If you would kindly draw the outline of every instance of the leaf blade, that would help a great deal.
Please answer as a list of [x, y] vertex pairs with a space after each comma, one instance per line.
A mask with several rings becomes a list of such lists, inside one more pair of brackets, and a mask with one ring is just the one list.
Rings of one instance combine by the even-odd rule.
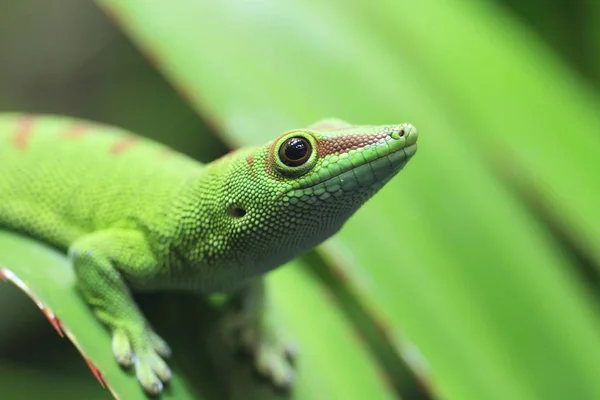
[[[383, 15], [388, 11], [379, 2], [370, 26], [348, 7], [344, 15], [335, 12], [334, 6], [314, 2], [308, 5], [268, 2], [252, 9], [237, 7], [230, 2], [209, 5], [183, 1], [169, 10], [158, 5], [141, 10], [135, 0], [119, 3], [106, 0], [101, 2], [126, 20], [124, 26], [139, 43], [159, 53], [165, 74], [187, 90], [197, 109], [218, 121], [227, 137], [243, 143], [257, 143], [293, 126], [302, 126], [329, 114], [360, 123], [377, 123], [408, 115], [423, 133], [420, 152], [405, 172], [357, 214], [330, 247], [341, 253], [352, 250], [361, 268], [402, 255], [408, 265], [420, 265], [419, 275], [407, 268], [380, 268], [367, 274], [380, 286], [376, 289], [355, 278], [350, 283], [365, 303], [385, 312], [390, 321], [406, 330], [431, 362], [434, 383], [445, 398], [525, 398], [577, 393], [583, 397], [600, 395], [598, 383], [588, 374], [599, 367], [598, 321], [594, 316], [595, 305], [555, 243], [489, 170], [481, 156], [474, 155], [472, 138], [489, 128], [498, 136], [506, 127], [496, 118], [497, 110], [476, 104], [475, 88], [488, 87], [484, 73], [470, 83], [470, 92], [460, 97], [465, 107], [478, 106], [472, 122], [457, 114], [446, 94], [449, 88], [456, 94], [467, 73], [453, 70], [442, 46], [436, 47], [426, 64], [415, 63], [416, 55], [396, 52], [408, 33], [379, 35], [377, 27], [401, 27], [408, 12], [388, 15], [395, 23], [386, 25]], [[484, 33], [498, 39], [500, 27], [493, 21], [495, 9], [478, 6], [477, 22]], [[528, 164], [531, 170], [546, 168], [554, 153], [533, 144], [534, 151], [517, 150], [539, 164]], [[572, 112], [596, 126], [584, 94], [573, 97]], [[425, 81], [434, 77], [423, 74], [435, 66], [452, 70], [440, 78], [438, 94]], [[561, 214], [579, 226], [587, 226], [586, 239], [597, 237], [594, 226], [572, 211]], [[373, 241], [359, 235], [376, 221], [380, 257], [373, 258]], [[559, 107], [561, 97], [547, 89], [529, 98]], [[560, 344], [558, 351], [545, 352], [531, 332], [545, 332], [545, 343]], [[590, 194], [581, 193], [580, 199], [560, 207], [563, 212], [576, 203], [590, 211]], [[466, 6], [448, 14], [454, 24], [471, 17]], [[516, 64], [505, 71], [510, 78], [520, 64], [513, 58], [507, 40], [502, 55]], [[412, 282], [428, 299], [407, 285], [401, 287], [413, 296], [399, 294], [391, 282]], [[501, 105], [508, 101], [502, 81], [497, 81], [488, 96], [503, 93]], [[177, 25], [179, 29], [154, 36], [151, 26]], [[457, 27], [453, 40], [468, 41], [471, 32]], [[531, 84], [538, 88], [547, 86], [556, 69]], [[194, 51], [184, 45], [189, 38], [211, 37], [211, 41], [194, 42]], [[577, 327], [574, 337], [562, 329], [559, 322]], [[566, 189], [580, 193], [581, 187], [564, 183]], [[474, 59], [483, 43], [473, 41]], [[428, 7], [418, 5], [419, 17], [424, 18]], [[547, 307], [556, 307], [561, 315], [550, 316]], [[431, 46], [435, 35], [419, 36]], [[411, 304], [398, 314], [396, 303]], [[594, 145], [588, 134], [576, 139]], [[511, 44], [525, 35], [516, 30]], [[402, 241], [408, 234], [418, 246]], [[415, 53], [424, 49], [417, 42], [411, 50]], [[444, 2], [431, 0], [427, 6], [436, 7]], [[510, 107], [522, 119], [524, 110]], [[512, 300], [500, 294], [517, 292]], [[441, 330], [453, 346], [440, 339]], [[392, 221], [403, 221], [402, 231]], [[476, 341], [480, 354], [470, 345]], [[573, 77], [561, 71], [570, 83]], [[235, 61], [244, 60], [243, 70]], [[566, 127], [563, 120], [555, 126]]]

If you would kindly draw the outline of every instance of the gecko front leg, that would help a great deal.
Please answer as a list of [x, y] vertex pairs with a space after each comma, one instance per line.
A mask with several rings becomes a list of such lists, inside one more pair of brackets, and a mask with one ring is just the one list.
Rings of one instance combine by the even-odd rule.
[[113, 353], [118, 363], [125, 367], [134, 366], [137, 378], [146, 392], [153, 395], [159, 394], [163, 388], [163, 383], [170, 379], [171, 371], [162, 358], [170, 355], [170, 348], [151, 328], [132, 298], [124, 277], [140, 283], [153, 276], [158, 267], [154, 257], [143, 235], [139, 231], [115, 229], [95, 232], [79, 239], [69, 248], [69, 255], [72, 260], [79, 290], [98, 318], [111, 330]]
[[293, 363], [297, 354], [296, 346], [284, 338], [275, 313], [270, 304], [264, 278], [257, 278], [236, 291], [231, 299], [229, 312], [227, 316], [227, 328], [235, 331], [238, 345], [252, 356], [253, 364], [257, 372], [270, 380], [277, 389], [288, 390], [292, 387], [295, 378]]

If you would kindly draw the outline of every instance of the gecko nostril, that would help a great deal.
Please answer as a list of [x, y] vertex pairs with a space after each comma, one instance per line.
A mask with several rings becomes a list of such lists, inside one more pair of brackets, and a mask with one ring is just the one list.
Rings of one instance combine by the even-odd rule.
[[387, 129], [387, 132], [390, 137], [394, 139], [398, 139], [406, 136], [407, 134], [406, 129], [406, 125], [396, 125]]
[[410, 141], [416, 141], [418, 134], [417, 129], [412, 124], [408, 124], [397, 125], [392, 128], [391, 137], [397, 139], [401, 138], [405, 138]]

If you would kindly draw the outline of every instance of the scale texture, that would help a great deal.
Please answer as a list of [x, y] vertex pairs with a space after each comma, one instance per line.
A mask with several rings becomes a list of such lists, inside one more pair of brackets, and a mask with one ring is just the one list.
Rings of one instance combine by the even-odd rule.
[[252, 352], [256, 368], [277, 386], [287, 388], [293, 383], [292, 350], [278, 339], [277, 328], [271, 321], [262, 275], [312, 248], [339, 230], [345, 221], [401, 169], [416, 151], [417, 131], [412, 125], [354, 126], [337, 119], [322, 120], [307, 128], [288, 131], [266, 145], [239, 149], [209, 164], [203, 164], [163, 146], [118, 128], [64, 117], [5, 114], [0, 116], [0, 227], [34, 237], [68, 253], [72, 261], [81, 294], [101, 321], [109, 328], [113, 336], [113, 351], [119, 364], [135, 367], [137, 378], [148, 393], [159, 394], [171, 375], [164, 360], [170, 353], [169, 346], [151, 329], [131, 297], [130, 290], [185, 289], [204, 294], [219, 291], [233, 291], [243, 302], [238, 316], [241, 344]]

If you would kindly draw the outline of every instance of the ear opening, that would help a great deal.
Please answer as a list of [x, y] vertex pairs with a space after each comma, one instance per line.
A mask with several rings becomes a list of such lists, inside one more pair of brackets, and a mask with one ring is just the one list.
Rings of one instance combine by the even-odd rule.
[[246, 214], [246, 210], [242, 207], [238, 205], [234, 204], [231, 204], [227, 209], [227, 213], [232, 217], [238, 219], [244, 217]]

